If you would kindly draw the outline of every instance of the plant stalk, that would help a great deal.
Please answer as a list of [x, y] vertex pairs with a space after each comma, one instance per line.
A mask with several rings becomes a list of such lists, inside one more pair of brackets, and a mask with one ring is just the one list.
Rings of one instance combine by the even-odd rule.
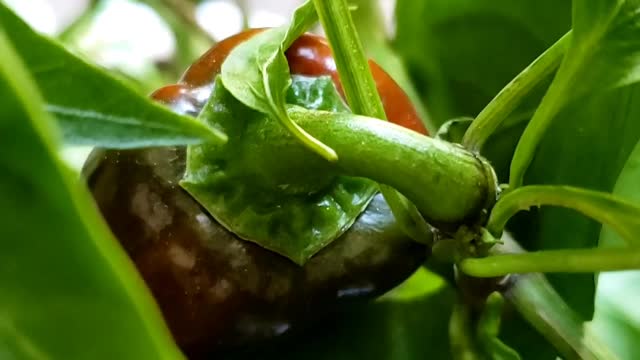
[[462, 142], [465, 147], [473, 151], [479, 151], [487, 140], [503, 122], [522, 102], [530, 92], [550, 75], [560, 65], [571, 38], [571, 31], [569, 31], [528, 66], [504, 87], [478, 115], [465, 134]]
[[[530, 324], [553, 345], [564, 359], [595, 359], [602, 360], [614, 358], [604, 344], [596, 337], [587, 335], [584, 330], [584, 320], [568, 306], [543, 275], [538, 272], [524, 275], [510, 275], [509, 285], [503, 293], [504, 297], [520, 314]], [[494, 247], [490, 250], [494, 257], [514, 255], [527, 255], [517, 242], [506, 233], [502, 238], [503, 244]], [[557, 258], [555, 262], [561, 262]]]
[[496, 277], [511, 274], [541, 272], [548, 273], [552, 272], [569, 273], [616, 271], [623, 270], [640, 269], [640, 250], [629, 248], [617, 248], [615, 249], [585, 249], [551, 250], [518, 254], [493, 255], [483, 258], [469, 258], [462, 261], [459, 265], [461, 270], [468, 275], [476, 277]]
[[[474, 223], [489, 199], [494, 196], [495, 181], [487, 178], [487, 165], [474, 154], [456, 145], [422, 135], [397, 125], [376, 119], [348, 114], [313, 112], [293, 108], [288, 112], [292, 119], [312, 135], [338, 152], [340, 156], [336, 163], [329, 163], [305, 147], [275, 121], [257, 132], [249, 132], [246, 141], [253, 143], [252, 152], [261, 154], [262, 162], [277, 163], [286, 158], [290, 164], [300, 164], [321, 173], [333, 172], [342, 175], [367, 178], [396, 189], [413, 202], [424, 218], [431, 224], [444, 230], [456, 230], [461, 223]], [[283, 167], [281, 171], [291, 172], [291, 168]]]
[[[380, 98], [361, 42], [346, 0], [314, 0], [315, 7], [333, 53], [341, 83], [348, 103], [354, 113], [381, 119], [386, 119], [385, 112]], [[404, 196], [388, 186], [383, 182], [380, 186], [381, 192], [389, 204], [393, 214], [405, 233], [418, 242], [427, 243], [431, 242], [430, 228], [414, 204], [410, 203]], [[340, 156], [344, 156], [335, 148]]]
[[640, 209], [635, 205], [608, 193], [568, 186], [552, 185], [533, 185], [522, 187], [503, 195], [493, 208], [486, 228], [496, 237], [500, 236], [508, 220], [518, 211], [527, 210], [531, 207], [544, 205], [559, 206], [575, 210], [599, 222], [608, 226], [615, 231], [631, 246], [637, 246], [639, 240], [637, 235], [640, 231]]

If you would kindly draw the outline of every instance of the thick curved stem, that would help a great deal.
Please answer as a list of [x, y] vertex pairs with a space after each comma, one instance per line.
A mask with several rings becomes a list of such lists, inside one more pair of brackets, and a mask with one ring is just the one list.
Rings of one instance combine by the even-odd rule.
[[[387, 118], [365, 55], [363, 46], [360, 40], [346, 0], [314, 0], [314, 4], [320, 20], [332, 50], [341, 82], [349, 105], [354, 113], [381, 119]], [[430, 229], [417, 209], [402, 196], [392, 189], [382, 184], [380, 190], [389, 204], [394, 215], [404, 232], [416, 241], [423, 242], [430, 238]]]
[[[272, 158], [262, 160], [276, 162], [286, 158], [289, 164], [303, 164], [316, 171], [329, 171], [344, 175], [368, 178], [396, 189], [414, 203], [428, 222], [444, 229], [454, 229], [462, 223], [475, 221], [484, 208], [495, 198], [496, 183], [489, 166], [475, 155], [459, 146], [424, 136], [396, 125], [376, 119], [348, 114], [340, 114], [291, 109], [289, 113], [292, 119], [312, 135], [335, 150], [340, 155], [336, 164], [327, 162], [301, 145], [276, 122], [271, 122], [258, 132], [247, 134], [247, 140], [254, 145], [253, 151]], [[291, 171], [284, 167], [282, 171]]]

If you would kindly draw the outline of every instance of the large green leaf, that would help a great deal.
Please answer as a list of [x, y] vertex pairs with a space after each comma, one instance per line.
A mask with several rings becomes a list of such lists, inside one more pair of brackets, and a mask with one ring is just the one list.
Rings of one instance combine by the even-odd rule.
[[640, 80], [640, 0], [574, 0], [573, 11], [573, 21], [574, 37], [563, 67], [581, 67], [580, 72], [574, 81], [578, 81], [580, 86], [571, 90], [579, 95], [590, 92], [605, 90], [609, 88], [631, 84]]
[[178, 359], [182, 356], [174, 345], [156, 307], [133, 266], [110, 233], [94, 206], [89, 195], [77, 178], [57, 157], [58, 130], [45, 112], [37, 89], [4, 35], [0, 30], [0, 141], [3, 145], [0, 161], [0, 287], [0, 356], [4, 359]]
[[[640, 335], [640, 313], [637, 306], [637, 301], [640, 297], [640, 271], [629, 271], [620, 273], [603, 273], [599, 275], [596, 302], [596, 309], [592, 326], [595, 330], [611, 347], [621, 359], [636, 359], [640, 357], [640, 346], [637, 340]], [[614, 194], [640, 205], [640, 189], [638, 185], [640, 181], [640, 142], [638, 142], [622, 170], [614, 188]], [[604, 226], [600, 236], [601, 247], [613, 247], [624, 245], [622, 238], [609, 227]]]
[[[570, 26], [570, 0], [564, 0], [425, 0], [421, 1], [399, 0], [396, 7], [397, 31], [395, 46], [406, 62], [416, 86], [421, 91], [435, 124], [440, 124], [451, 118], [463, 116], [475, 116], [498, 92], [506, 84], [532, 61], [566, 32]], [[535, 105], [537, 99], [522, 105], [525, 109]]]
[[[637, 100], [638, 85], [632, 85], [605, 93], [596, 94], [572, 103], [558, 113], [547, 113], [548, 117], [543, 119], [548, 125], [525, 176], [524, 183], [567, 184], [608, 192], [612, 190], [616, 178], [633, 147], [640, 137], [640, 124], [636, 121], [640, 107]], [[574, 2], [574, 19], [576, 24], [571, 47], [559, 72], [558, 80], [565, 85], [551, 94], [551, 101], [558, 97], [557, 109], [566, 104], [566, 100], [578, 93], [583, 94], [627, 83], [636, 72], [633, 63], [636, 59], [633, 47], [637, 37], [631, 35], [636, 32], [635, 26], [637, 2], [612, 1], [608, 2]], [[597, 244], [601, 224], [565, 210], [545, 208], [522, 217], [511, 226], [518, 237], [530, 250], [568, 248], [593, 247]], [[561, 294], [587, 318], [591, 316], [593, 308], [594, 279], [589, 275], [569, 275], [557, 274], [549, 277]], [[515, 168], [526, 167], [526, 159], [521, 156]], [[536, 144], [535, 135], [530, 144]]]
[[44, 97], [47, 110], [58, 119], [65, 142], [78, 145], [91, 145], [115, 148], [125, 148], [149, 146], [194, 144], [206, 141], [221, 142], [227, 137], [219, 131], [208, 127], [191, 118], [173, 113], [168, 109], [152, 102], [106, 72], [84, 61], [63, 48], [60, 44], [37, 33], [31, 29], [19, 18], [0, 2], [0, 23], [6, 30], [13, 45], [29, 69]]
[[628, 85], [640, 80], [640, 2], [635, 0], [574, 0], [573, 5], [573, 32], [571, 42], [556, 76], [531, 120], [518, 144], [512, 161], [509, 181], [512, 187], [521, 185], [526, 170], [534, 157], [537, 146], [557, 114], [573, 98], [609, 89], [613, 87]]
[[[640, 87], [633, 85], [598, 95], [591, 96], [573, 103], [560, 113], [547, 132], [525, 177], [525, 184], [571, 185], [610, 193], [628, 156], [640, 137], [640, 122], [636, 121], [640, 113], [640, 103], [636, 100], [640, 94]], [[600, 224], [570, 210], [555, 208], [540, 208], [518, 216], [509, 226], [523, 245], [530, 250], [596, 247], [600, 232]], [[549, 278], [561, 295], [587, 319], [592, 316], [595, 285], [593, 275], [553, 274]]]

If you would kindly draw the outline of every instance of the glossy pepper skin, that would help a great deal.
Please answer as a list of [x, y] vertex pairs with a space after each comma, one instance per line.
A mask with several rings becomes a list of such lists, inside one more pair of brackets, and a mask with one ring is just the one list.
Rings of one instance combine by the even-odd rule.
[[[185, 110], [201, 108], [209, 97], [203, 96], [209, 92], [202, 90], [211, 86], [216, 74], [219, 74], [223, 62], [236, 45], [263, 31], [265, 29], [251, 29], [230, 37], [220, 42], [202, 56], [187, 70], [178, 84], [163, 87], [152, 94], [155, 99], [170, 105], [174, 105], [181, 102], [178, 107], [183, 106]], [[286, 52], [291, 74], [311, 76], [331, 76], [338, 89], [342, 93], [338, 72], [329, 46], [325, 39], [319, 36], [310, 34], [304, 34], [294, 42]], [[407, 95], [391, 77], [374, 61], [369, 60], [369, 65], [387, 116], [389, 121], [423, 134], [429, 134]], [[192, 106], [183, 102], [187, 97], [192, 99]]]
[[[379, 296], [404, 280], [425, 260], [427, 249], [407, 238], [398, 227], [384, 199], [378, 194], [349, 230], [317, 254], [302, 267], [279, 255], [250, 242], [241, 240], [215, 221], [178, 183], [185, 170], [186, 152], [183, 146], [137, 150], [117, 151], [95, 150], [84, 168], [92, 193], [106, 221], [139, 270], [157, 301], [177, 343], [189, 357], [198, 357], [276, 338], [305, 327], [331, 313]], [[208, 98], [213, 80], [227, 54], [238, 43], [260, 30], [252, 30], [235, 36], [216, 45], [188, 69], [179, 84], [165, 87], [155, 92], [153, 98], [169, 105], [178, 112], [196, 115]], [[321, 38], [305, 34], [287, 53], [293, 74], [334, 75], [336, 71], [319, 65], [328, 63], [328, 48]], [[394, 94], [402, 90], [382, 77], [381, 94]], [[398, 105], [398, 97], [384, 103], [388, 106], [412, 107], [409, 102]], [[389, 108], [387, 113], [394, 114], [396, 109]]]

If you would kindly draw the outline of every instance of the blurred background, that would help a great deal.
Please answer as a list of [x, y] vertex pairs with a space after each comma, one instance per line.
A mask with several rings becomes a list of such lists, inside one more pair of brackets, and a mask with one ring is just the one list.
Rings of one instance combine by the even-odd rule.
[[[72, 0], [0, 0], [4, 2], [34, 28], [42, 33], [59, 39], [65, 47], [84, 57], [89, 61], [107, 68], [125, 80], [142, 93], [147, 94], [158, 88], [176, 81], [191, 63], [215, 43], [246, 28], [279, 26], [287, 22], [293, 10], [304, 1], [297, 0]], [[63, 155], [72, 167], [80, 169], [91, 148], [73, 147], [64, 150]], [[385, 24], [385, 29], [390, 29], [395, 0], [382, 0], [375, 3], [377, 14], [386, 14], [381, 19]]]
[[[354, 16], [366, 49], [403, 87], [417, 106], [431, 132], [448, 119], [464, 116], [475, 116], [505, 84], [570, 28], [571, 4], [569, 0], [490, 1], [436, 0], [353, 0], [359, 14]], [[144, 94], [177, 80], [185, 69], [212, 44], [246, 28], [276, 26], [287, 22], [292, 12], [302, 1], [296, 0], [2, 0], [38, 31], [57, 38], [65, 47], [93, 62], [109, 69]], [[528, 183], [564, 183], [611, 192], [621, 166], [601, 149], [610, 148], [610, 134], [602, 131], [583, 131], [572, 135], [569, 146], [562, 135], [591, 124], [602, 125], [600, 116], [607, 116], [621, 106], [622, 93], [633, 91], [634, 85], [601, 97], [595, 102], [585, 98], [566, 111], [567, 118], [548, 132], [559, 137], [548, 136], [527, 175]], [[598, 278], [596, 305], [589, 299], [597, 284], [592, 275], [552, 275], [550, 279], [571, 306], [586, 317], [596, 314], [588, 327], [604, 338], [622, 359], [640, 358], [640, 309], [637, 305], [640, 294], [640, 277], [637, 272], [606, 274]], [[601, 231], [599, 225], [558, 209], [534, 210], [517, 218], [511, 226], [518, 240], [530, 250], [571, 245], [578, 247], [596, 243]], [[515, 143], [545, 90], [540, 89], [513, 114], [484, 150], [504, 182]], [[546, 351], [538, 336], [521, 334], [517, 324], [505, 323], [505, 337], [527, 357], [527, 349], [540, 353]], [[64, 156], [76, 169], [81, 167], [89, 148], [65, 149]], [[609, 119], [611, 129], [616, 123], [625, 124], [626, 118]], [[622, 143], [619, 152], [628, 155]], [[571, 239], [586, 239], [581, 245]], [[417, 343], [418, 348], [423, 349], [422, 338]], [[438, 282], [436, 288], [444, 287], [444, 282]], [[557, 243], [558, 238], [568, 239]]]
[[142, 1], [120, 0], [7, 0], [5, 2], [34, 28], [46, 34], [57, 37], [68, 47], [85, 56], [93, 62], [114, 70], [129, 78], [143, 91], [149, 91], [175, 80], [190, 63], [213, 43], [236, 33], [247, 27], [262, 27], [277, 26], [286, 22], [292, 11], [302, 1], [294, 0], [148, 0]]

